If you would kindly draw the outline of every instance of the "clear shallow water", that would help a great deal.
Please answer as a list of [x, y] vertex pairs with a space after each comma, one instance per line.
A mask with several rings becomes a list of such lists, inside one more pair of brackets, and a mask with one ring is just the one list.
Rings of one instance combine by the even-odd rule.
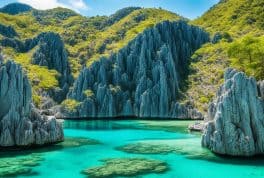
[[[187, 132], [186, 128], [191, 121], [97, 121], [65, 121], [65, 137], [78, 140], [81, 138], [93, 139], [94, 143], [88, 144], [71, 142], [67, 145], [62, 147], [55, 146], [39, 150], [29, 151], [25, 151], [18, 153], [4, 153], [0, 154], [0, 163], [6, 163], [4, 166], [0, 164], [0, 173], [6, 170], [6, 164], [13, 166], [10, 171], [20, 171], [12, 176], [45, 178], [50, 177], [88, 177], [80, 173], [82, 170], [93, 167], [105, 164], [100, 160], [111, 158], [145, 158], [163, 161], [168, 164], [169, 170], [161, 174], [156, 174], [152, 173], [139, 176], [146, 178], [162, 177], [175, 178], [207, 178], [211, 177], [218, 178], [264, 178], [264, 158], [245, 159], [223, 158], [210, 153], [208, 150], [201, 148], [200, 143], [200, 135]], [[131, 149], [124, 151], [115, 148], [127, 145], [135, 145], [143, 146], [141, 150], [135, 150]], [[36, 164], [30, 163], [24, 166], [24, 172], [20, 170], [22, 164], [26, 160], [36, 160]], [[154, 152], [147, 153], [151, 148], [155, 148]], [[146, 154], [141, 154], [143, 150]], [[19, 165], [15, 165], [17, 161]]]

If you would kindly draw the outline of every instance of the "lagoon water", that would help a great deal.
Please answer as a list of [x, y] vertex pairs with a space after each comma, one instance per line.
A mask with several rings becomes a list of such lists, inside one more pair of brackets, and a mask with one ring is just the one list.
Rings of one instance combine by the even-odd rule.
[[167, 163], [168, 169], [160, 174], [148, 172], [140, 173], [136, 177], [153, 178], [157, 177], [180, 178], [207, 178], [211, 177], [216, 178], [264, 178], [264, 158], [253, 158], [249, 159], [220, 157], [200, 147], [200, 139], [201, 135], [196, 133], [188, 133], [187, 128], [188, 124], [195, 121], [128, 121], [64, 121], [66, 142], [62, 144], [39, 149], [16, 152], [2, 152], [0, 155], [0, 177], [4, 177], [8, 176], [15, 177], [29, 177], [43, 178], [52, 177], [56, 178], [89, 177], [81, 172], [93, 167], [105, 165], [101, 160], [112, 158], [144, 158], [154, 160], [159, 160]]

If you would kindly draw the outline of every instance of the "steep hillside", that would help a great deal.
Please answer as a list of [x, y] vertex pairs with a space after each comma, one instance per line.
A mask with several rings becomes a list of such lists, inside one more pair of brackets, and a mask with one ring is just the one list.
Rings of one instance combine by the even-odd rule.
[[[58, 8], [42, 11], [31, 8], [20, 13], [10, 13], [4, 10], [0, 15], [0, 43], [4, 54], [21, 64], [27, 72], [33, 86], [33, 97], [36, 104], [40, 106], [43, 101], [42, 94], [54, 96], [63, 91], [56, 100], [61, 101], [65, 96], [65, 91], [67, 91], [72, 80], [67, 76], [73, 74], [74, 77], [77, 77], [82, 67], [87, 64], [91, 64], [102, 56], [107, 56], [123, 47], [145, 29], [154, 25], [164, 20], [177, 20], [182, 18], [175, 14], [161, 9], [143, 9], [135, 7], [128, 7], [120, 10], [116, 13], [110, 16], [83, 17], [71, 10], [63, 8]], [[59, 37], [54, 41], [39, 39], [45, 34], [49, 34], [50, 32]], [[58, 66], [54, 66], [47, 61], [42, 60], [47, 57], [49, 61], [58, 62], [54, 65], [62, 65], [67, 66], [68, 62], [70, 66], [64, 73]], [[52, 43], [56, 43], [66, 49], [55, 48], [53, 52], [58, 50], [58, 54], [51, 55], [51, 50]], [[19, 9], [23, 9], [24, 5], [16, 3], [15, 6]], [[1, 9], [9, 9], [12, 4]], [[60, 42], [60, 37], [63, 40]]]
[[222, 0], [208, 11], [198, 19], [194, 20], [193, 24], [199, 25], [203, 27], [207, 30], [212, 33], [219, 32], [229, 32], [232, 36], [237, 37], [242, 36], [249, 33], [259, 35], [263, 34], [264, 26], [264, 12], [263, 8], [264, 4], [263, 0]]
[[211, 33], [212, 43], [206, 44], [194, 54], [192, 58], [193, 60], [191, 65], [192, 69], [192, 73], [189, 77], [189, 88], [185, 99], [194, 101], [196, 107], [200, 110], [206, 112], [208, 107], [208, 103], [212, 98], [223, 81], [223, 75], [226, 68], [230, 66], [244, 72], [249, 75], [253, 76], [260, 80], [264, 78], [263, 72], [264, 68], [263, 49], [263, 37], [261, 37], [264, 33], [264, 13], [263, 9], [264, 3], [262, 0], [222, 0], [199, 18], [190, 23], [201, 26]]
[[[24, 73], [20, 65], [10, 61], [3, 63], [3, 61], [0, 61], [0, 106], [0, 146], [3, 147], [22, 147], [36, 145], [44, 145], [59, 142], [64, 140], [64, 137], [62, 125], [59, 121], [56, 121], [55, 117], [49, 117], [42, 115], [36, 108], [32, 107], [32, 92], [31, 87], [29, 81], [27, 77]], [[3, 58], [0, 53], [1, 58]]]
[[187, 76], [189, 67], [189, 59], [193, 52], [210, 39], [208, 34], [196, 27], [190, 26], [185, 22], [181, 21], [177, 22], [173, 22], [165, 21], [152, 28], [146, 30], [139, 35], [126, 46], [108, 58], [102, 57], [99, 61], [95, 62], [87, 68], [83, 69], [80, 75], [76, 81], [72, 90], [68, 95], [68, 99], [63, 104], [70, 116], [80, 117], [104, 117], [127, 116], [150, 117], [181, 118], [202, 118], [201, 114], [187, 105], [179, 104], [178, 100], [181, 96], [182, 87]]
[[117, 50], [123, 47], [145, 29], [165, 20], [177, 20], [182, 18], [175, 14], [161, 9], [143, 9], [130, 7], [120, 10], [115, 14], [108, 17], [104, 16], [84, 17], [68, 9], [58, 8], [44, 11], [34, 10], [34, 9], [28, 12], [16, 15], [12, 15], [0, 13], [0, 21], [2, 25], [9, 26], [13, 28], [18, 34], [18, 38], [21, 40], [25, 40], [33, 37], [43, 32], [47, 32], [51, 31], [60, 34], [64, 41], [69, 57], [70, 62], [74, 76], [77, 76], [80, 70], [82, 65], [84, 65], [88, 62], [90, 64], [101, 56], [107, 56], [112, 52]]

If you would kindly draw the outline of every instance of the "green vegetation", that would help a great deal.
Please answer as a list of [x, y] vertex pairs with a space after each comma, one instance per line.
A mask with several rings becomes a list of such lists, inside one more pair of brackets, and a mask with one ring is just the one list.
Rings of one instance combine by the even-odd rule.
[[[187, 81], [188, 87], [185, 98], [183, 97], [181, 102], [192, 101], [199, 110], [205, 112], [207, 111], [209, 101], [211, 101], [217, 90], [223, 82], [223, 75], [226, 68], [230, 66], [243, 71], [259, 80], [264, 80], [264, 46], [264, 13], [263, 8], [264, 4], [263, 0], [222, 0], [203, 15], [190, 23], [200, 26], [211, 33], [212, 39], [218, 39], [213, 43], [208, 43], [194, 53], [190, 62], [190, 74]], [[106, 57], [124, 47], [133, 39], [147, 28], [152, 27], [156, 24], [165, 20], [175, 21], [183, 18], [171, 12], [165, 10], [152, 8], [141, 8], [130, 7], [121, 10], [109, 17], [105, 16], [85, 17], [65, 8], [59, 8], [43, 11], [33, 10], [15, 15], [0, 13], [0, 21], [2, 25], [10, 26], [18, 36], [13, 37], [19, 40], [25, 40], [36, 36], [42, 32], [52, 31], [59, 34], [64, 40], [73, 75], [76, 79], [83, 65], [90, 65], [101, 57]], [[33, 100], [36, 105], [41, 104], [41, 98], [39, 95], [40, 91], [53, 89], [57, 87], [59, 74], [54, 70], [50, 70], [45, 67], [30, 64], [30, 61], [35, 48], [26, 53], [19, 53], [13, 49], [9, 48], [3, 48], [4, 54], [10, 57], [23, 66], [33, 86]], [[78, 106], [78, 102], [74, 100], [67, 100], [63, 103], [66, 108], [74, 110]], [[88, 97], [92, 97], [94, 94], [92, 90], [88, 90], [83, 93]], [[112, 92], [118, 91], [120, 86], [110, 86]], [[0, 34], [0, 40], [4, 38], [3, 34]]]
[[231, 63], [233, 67], [237, 68], [242, 71], [243, 71], [249, 75], [253, 76], [260, 80], [264, 79], [264, 38], [262, 37], [257, 37], [247, 36], [243, 38], [239, 40], [238, 40], [231, 45], [228, 51], [228, 54], [231, 59]]
[[215, 39], [220, 33], [220, 39], [215, 42], [217, 44], [208, 43], [194, 53], [191, 62], [191, 72], [188, 79], [189, 85], [186, 96], [184, 100], [191, 100], [200, 111], [207, 112], [208, 105], [208, 101], [211, 101], [220, 85], [223, 83], [223, 76], [224, 72], [227, 67], [232, 67], [245, 72], [249, 75], [253, 76], [260, 80], [264, 79], [263, 70], [264, 63], [263, 56], [263, 37], [261, 37], [264, 33], [264, 13], [263, 8], [264, 2], [261, 0], [222, 0], [199, 18], [191, 22], [192, 24], [201, 26], [211, 33], [212, 39]]
[[47, 32], [51, 31], [60, 34], [65, 43], [65, 46], [69, 54], [69, 59], [73, 74], [76, 78], [80, 70], [82, 65], [87, 63], [89, 65], [102, 56], [107, 56], [123, 47], [138, 34], [147, 28], [151, 27], [160, 22], [166, 20], [177, 20], [182, 18], [171, 12], [160, 9], [152, 9], [128, 8], [119, 11], [115, 14], [109, 17], [104, 16], [84, 17], [68, 9], [62, 8], [57, 8], [49, 10], [43, 11], [34, 10], [24, 13], [16, 15], [12, 15], [0, 13], [0, 18], [1, 24], [13, 27], [18, 34], [21, 41], [36, 36], [42, 32]]
[[222, 40], [220, 43], [214, 44], [209, 43], [204, 45], [203, 47], [196, 51], [192, 57], [191, 61], [190, 70], [190, 74], [188, 77], [188, 83], [189, 87], [187, 91], [185, 100], [190, 100], [194, 102], [194, 106], [203, 112], [207, 112], [208, 105], [214, 96], [219, 87], [223, 82], [223, 75], [225, 70], [230, 64], [228, 57], [227, 51], [230, 44]]
[[55, 70], [50, 70], [46, 67], [45, 66], [33, 65], [30, 61], [35, 49], [32, 49], [30, 52], [26, 53], [16, 53], [14, 49], [10, 48], [4, 48], [3, 52], [16, 62], [21, 65], [27, 74], [28, 77], [31, 83], [33, 91], [33, 101], [36, 106], [39, 106], [41, 102], [41, 98], [40, 94], [43, 90], [46, 91], [56, 88], [59, 84], [58, 81], [59, 75], [57, 71]]
[[203, 27], [207, 30], [212, 33], [219, 32], [229, 32], [232, 36], [239, 37], [249, 33], [251, 34], [262, 35], [264, 28], [264, 13], [263, 9], [264, 3], [262, 0], [221, 0], [218, 4], [213, 7], [198, 19], [194, 20], [193, 24], [199, 25]]
[[121, 90], [121, 87], [119, 86], [115, 86], [111, 85], [109, 86], [111, 91], [111, 92], [116, 93]]
[[88, 89], [89, 90], [84, 91], [84, 93], [86, 97], [90, 97], [94, 96], [94, 94], [92, 90]]
[[[171, 12], [160, 9], [149, 8], [151, 9], [139, 9], [134, 11], [130, 14], [114, 24], [102, 32], [98, 33], [95, 41], [94, 48], [89, 56], [91, 56], [88, 62], [88, 66], [98, 59], [103, 56], [109, 56], [112, 52], [116, 52], [123, 47], [130, 41], [135, 38], [138, 34], [142, 32], [147, 28], [152, 27], [156, 24], [165, 20], [175, 21], [183, 18]], [[91, 46], [91, 44], [88, 45]]]
[[162, 173], [168, 170], [168, 165], [164, 162], [161, 161], [142, 158], [114, 158], [116, 159], [112, 159], [102, 160], [106, 163], [102, 166], [100, 166], [88, 169], [83, 171], [83, 174], [85, 174], [92, 178], [109, 177], [134, 177], [140, 175], [151, 173]]
[[75, 111], [75, 110], [79, 105], [80, 103], [78, 101], [71, 99], [67, 99], [62, 102], [62, 106], [67, 110], [71, 112]]
[[[1, 24], [12, 28], [17, 35], [13, 38], [22, 41], [33, 38], [43, 32], [47, 32], [51, 31], [60, 34], [64, 41], [73, 76], [77, 78], [82, 66], [87, 64], [89, 65], [103, 56], [107, 56], [123, 47], [145, 29], [165, 20], [177, 20], [182, 18], [171, 12], [160, 9], [144, 9], [131, 7], [119, 10], [117, 13], [109, 17], [105, 16], [85, 17], [78, 14], [71, 10], [63, 8], [57, 8], [43, 11], [37, 10], [32, 10], [15, 15], [0, 13], [0, 18]], [[40, 93], [43, 91], [48, 91], [58, 87], [58, 83], [59, 73], [54, 70], [50, 70], [45, 67], [31, 64], [32, 55], [36, 49], [33, 49], [26, 53], [20, 53], [14, 49], [4, 47], [3, 51], [5, 55], [13, 59], [21, 65], [27, 73], [33, 87], [33, 100], [36, 105], [39, 106], [42, 100]], [[67, 101], [69, 108], [73, 109], [76, 103]], [[86, 97], [91, 97], [93, 94], [90, 90], [85, 93]], [[110, 89], [114, 92], [119, 89], [116, 85]], [[0, 39], [6, 38], [2, 35], [0, 35]]]

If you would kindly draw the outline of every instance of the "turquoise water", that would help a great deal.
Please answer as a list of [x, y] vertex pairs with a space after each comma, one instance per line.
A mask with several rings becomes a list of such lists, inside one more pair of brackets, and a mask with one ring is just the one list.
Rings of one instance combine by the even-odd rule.
[[[65, 121], [65, 137], [78, 140], [88, 138], [94, 142], [88, 144], [71, 142], [66, 146], [55, 146], [39, 150], [28, 151], [24, 151], [20, 153], [7, 152], [0, 155], [0, 172], [3, 176], [7, 171], [5, 166], [9, 164], [8, 175], [13, 172], [15, 173], [11, 176], [24, 177], [35, 177], [42, 178], [52, 177], [57, 178], [66, 177], [88, 177], [80, 172], [93, 167], [105, 164], [100, 160], [112, 158], [145, 158], [155, 160], [159, 160], [167, 163], [168, 170], [160, 174], [153, 173], [145, 174], [141, 174], [137, 177], [152, 178], [157, 177], [180, 178], [208, 178], [212, 177], [217, 178], [264, 178], [264, 158], [244, 159], [226, 158], [216, 156], [200, 146], [200, 134], [188, 133], [186, 128], [191, 121], [144, 121], [140, 122], [136, 121]], [[125, 146], [135, 144], [143, 146], [145, 153], [140, 150], [128, 150], [116, 149]], [[21, 170], [21, 161], [37, 159], [36, 164], [25, 165]], [[147, 147], [155, 149], [155, 153], [148, 153]], [[11, 170], [10, 165], [14, 167]]]

